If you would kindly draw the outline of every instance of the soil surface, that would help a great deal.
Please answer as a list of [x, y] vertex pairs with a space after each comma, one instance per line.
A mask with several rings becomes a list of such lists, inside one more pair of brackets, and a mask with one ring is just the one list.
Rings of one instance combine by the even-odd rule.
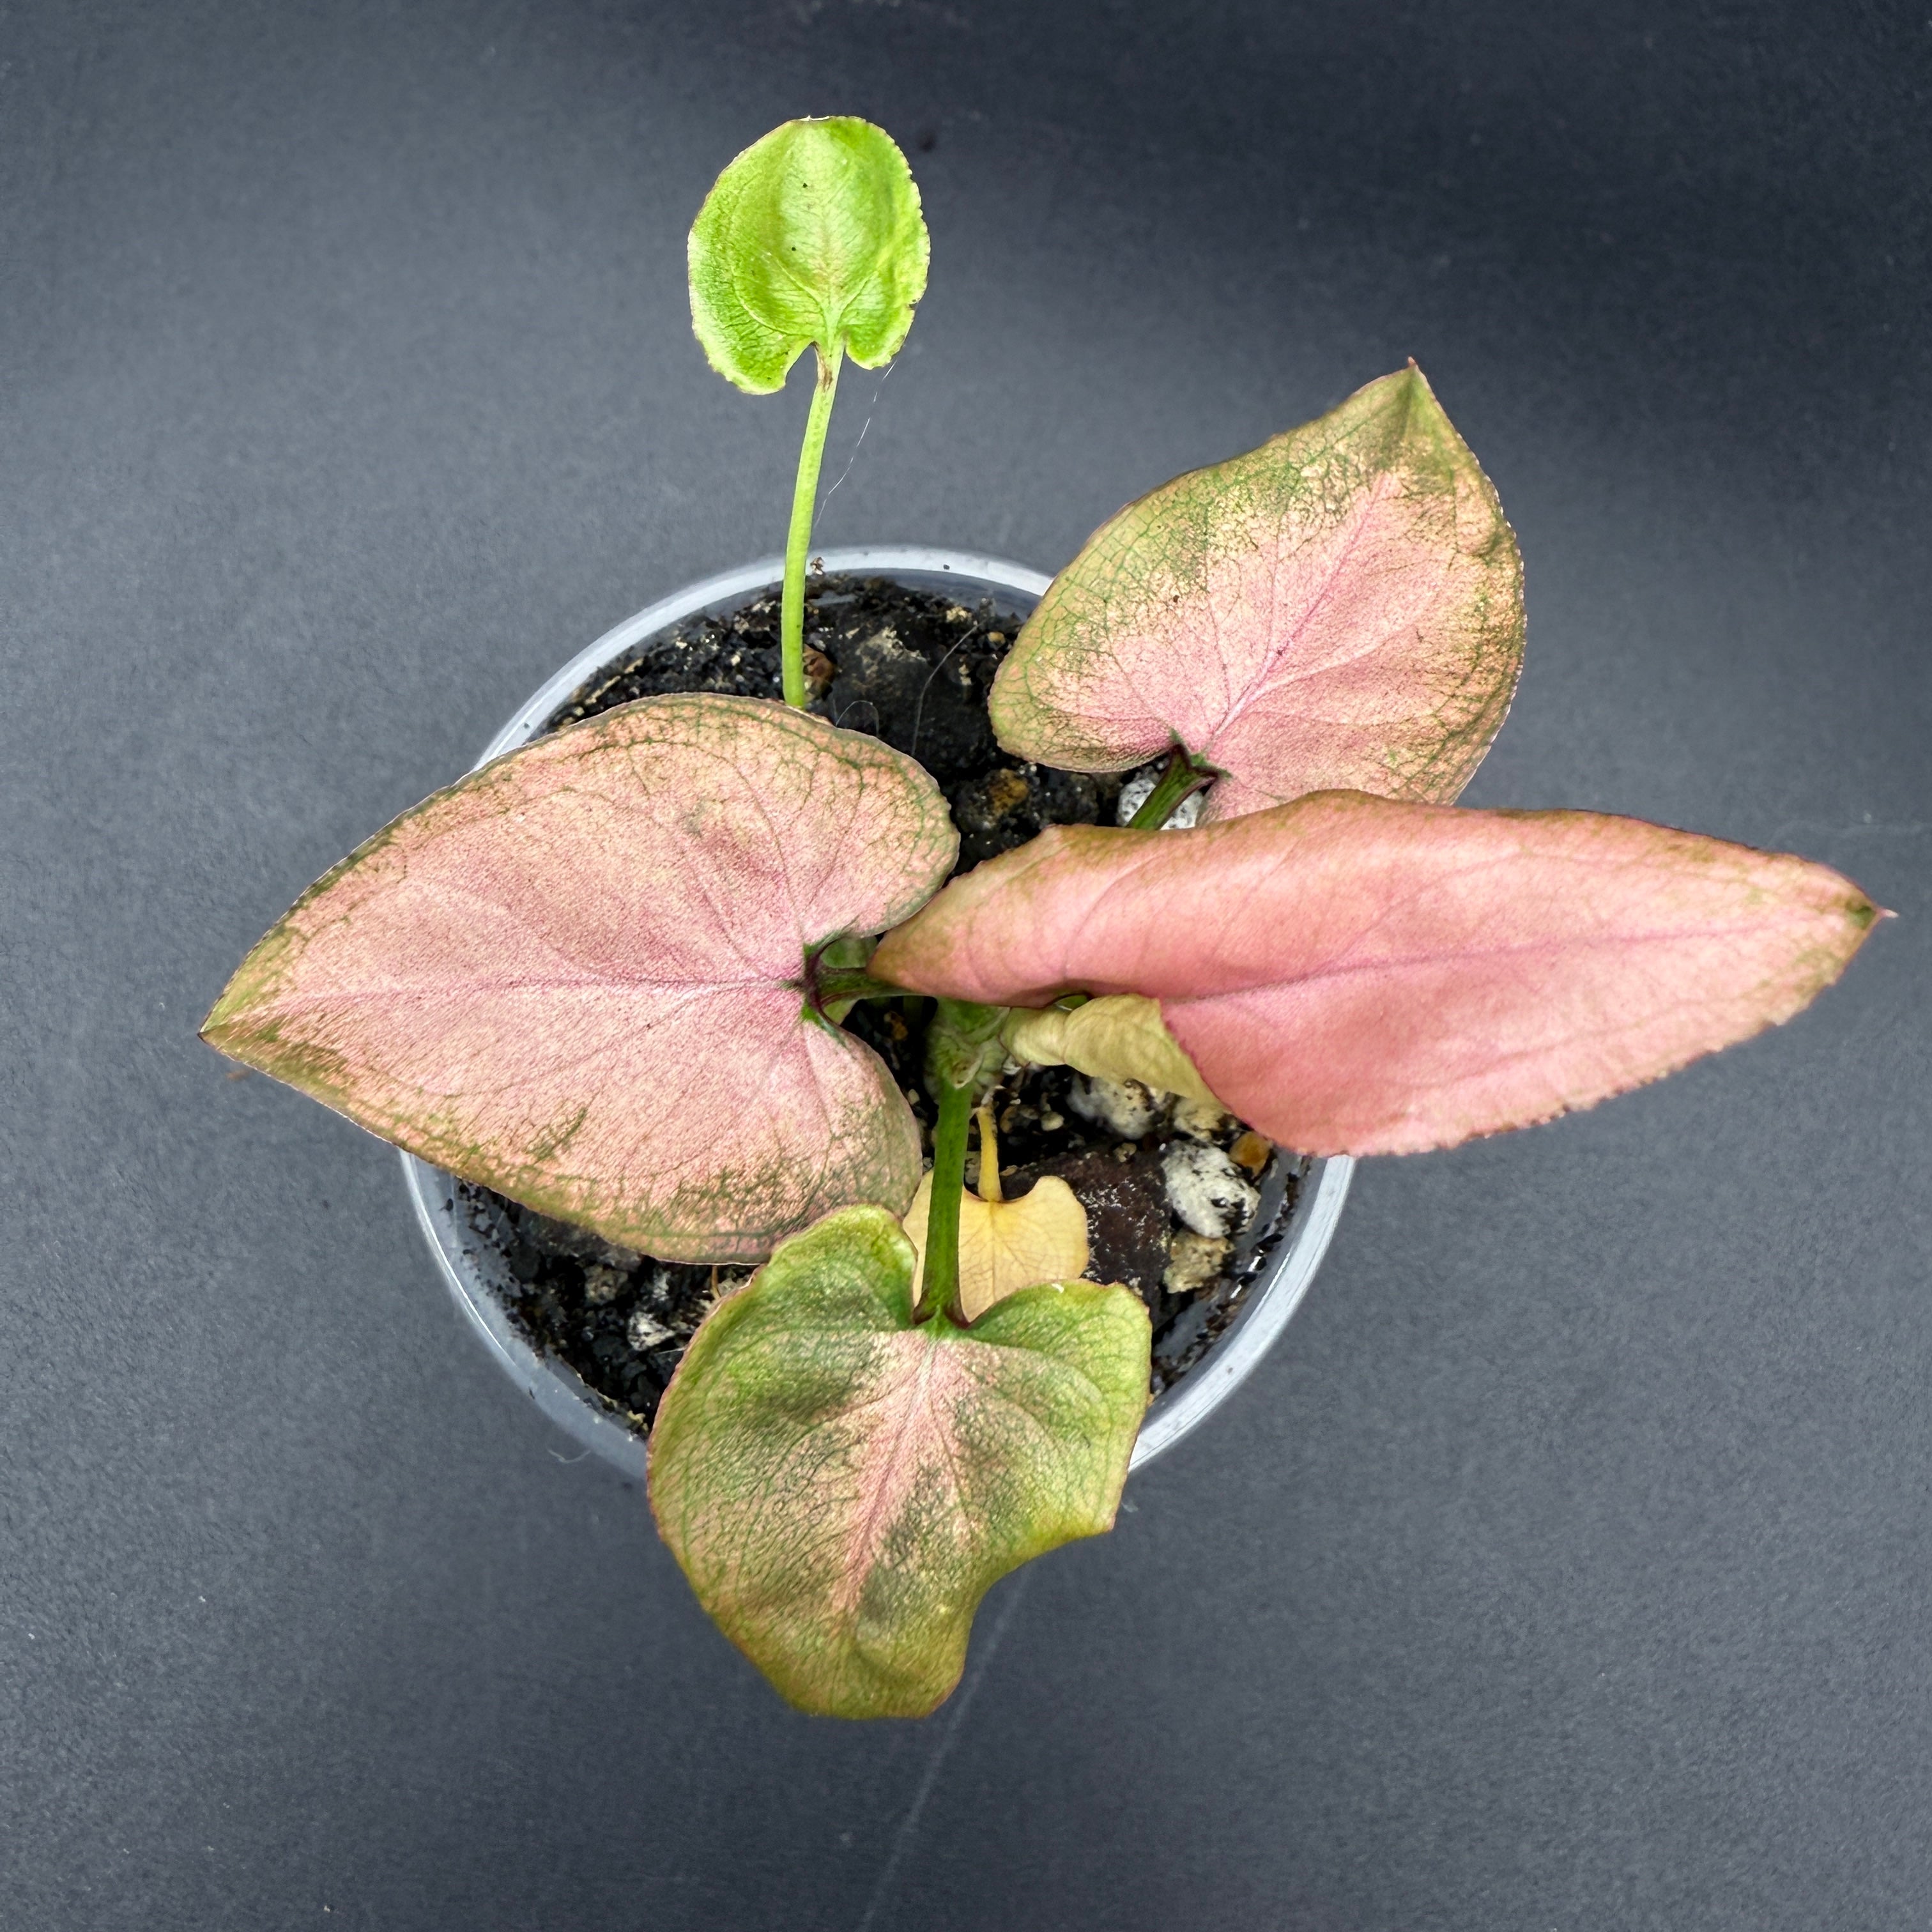
[[[1089, 1213], [1091, 1279], [1123, 1282], [1147, 1300], [1154, 1330], [1151, 1388], [1157, 1395], [1197, 1364], [1232, 1320], [1283, 1235], [1304, 1166], [1226, 1115], [1136, 1086], [1092, 1082], [1064, 1067], [1012, 1070], [994, 1094], [1004, 1193], [1012, 1199], [1046, 1174], [1064, 1178]], [[970, 608], [880, 579], [827, 577], [808, 580], [805, 639], [812, 710], [848, 728], [869, 731], [920, 760], [941, 787], [962, 835], [958, 872], [1028, 841], [1048, 824], [1114, 823], [1121, 789], [1135, 778], [1068, 773], [1012, 758], [994, 742], [986, 710], [992, 679], [1022, 620], [987, 600]], [[505, 1256], [516, 1286], [505, 1298], [509, 1314], [536, 1346], [566, 1360], [609, 1408], [643, 1433], [690, 1337], [718, 1296], [743, 1283], [750, 1271], [660, 1262], [528, 1210], [484, 1188], [459, 1183], [456, 1198], [474, 1228]], [[545, 724], [554, 730], [639, 698], [691, 690], [779, 698], [779, 603], [775, 594], [647, 639], [578, 689]], [[928, 1000], [912, 998], [855, 1006], [846, 1026], [886, 1059], [918, 1118], [929, 1158], [934, 1108], [920, 1082]], [[976, 1145], [968, 1162], [968, 1186], [977, 1182]]]
[[[808, 580], [805, 621], [806, 662], [812, 711], [842, 728], [872, 734], [918, 760], [940, 786], [960, 832], [959, 872], [1030, 839], [1048, 824], [1112, 823], [1124, 778], [1065, 772], [1012, 758], [996, 744], [986, 710], [992, 682], [1023, 620], [985, 601], [971, 608], [882, 580], [831, 577]], [[782, 697], [778, 597], [763, 596], [725, 617], [701, 620], [644, 642], [580, 688], [547, 722], [547, 730], [580, 722], [632, 699], [694, 690], [776, 699]]]

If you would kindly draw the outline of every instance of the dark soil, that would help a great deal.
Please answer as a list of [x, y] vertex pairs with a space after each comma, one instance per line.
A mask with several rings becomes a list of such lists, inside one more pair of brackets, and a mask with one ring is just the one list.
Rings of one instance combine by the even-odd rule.
[[[1198, 1363], [1239, 1310], [1243, 1295], [1280, 1244], [1300, 1165], [1228, 1119], [1130, 1090], [1099, 1089], [1063, 1066], [1011, 1073], [994, 1094], [1004, 1195], [1016, 1198], [1046, 1174], [1064, 1177], [1089, 1212], [1091, 1279], [1124, 1282], [1147, 1300], [1154, 1330], [1152, 1388], [1157, 1394]], [[824, 578], [808, 585], [805, 636], [814, 710], [844, 728], [872, 732], [920, 760], [941, 787], [962, 834], [958, 872], [1026, 842], [1048, 824], [1113, 823], [1123, 779], [1060, 772], [1010, 758], [994, 741], [986, 712], [986, 693], [1022, 620], [986, 601], [970, 608], [880, 579]], [[742, 1283], [748, 1272], [661, 1262], [541, 1216], [482, 1188], [461, 1183], [456, 1192], [472, 1223], [505, 1254], [518, 1287], [507, 1299], [510, 1314], [536, 1346], [565, 1360], [607, 1405], [643, 1432], [687, 1343], [717, 1295]], [[776, 699], [780, 694], [778, 598], [772, 596], [648, 640], [580, 688], [546, 724], [556, 730], [641, 697], [697, 689]], [[929, 1154], [934, 1109], [920, 1082], [928, 1000], [856, 1006], [846, 1025], [885, 1058], [918, 1116]], [[1187, 1228], [1170, 1202], [1169, 1168], [1222, 1174], [1232, 1204], [1193, 1209], [1227, 1227], [1221, 1246]]]
[[[984, 602], [971, 609], [880, 579], [812, 579], [807, 596], [804, 640], [813, 711], [843, 728], [872, 734], [918, 760], [940, 786], [962, 836], [958, 872], [1024, 842], [1049, 824], [1112, 823], [1122, 779], [1061, 771], [1012, 758], [998, 746], [986, 713], [993, 677], [1022, 620]], [[724, 618], [708, 619], [646, 642], [578, 691], [548, 721], [547, 730], [576, 723], [635, 698], [688, 690], [770, 698], [781, 697], [779, 599], [764, 596]]]

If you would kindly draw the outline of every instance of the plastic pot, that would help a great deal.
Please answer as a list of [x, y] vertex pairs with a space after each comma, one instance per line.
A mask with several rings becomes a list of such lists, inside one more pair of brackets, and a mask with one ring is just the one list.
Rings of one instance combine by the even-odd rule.
[[[508, 1280], [507, 1261], [470, 1222], [450, 1176], [410, 1155], [402, 1156], [405, 1181], [425, 1239], [460, 1309], [506, 1373], [567, 1434], [626, 1474], [643, 1480], [647, 1445], [604, 1406], [566, 1364], [538, 1353], [514, 1324], [492, 1287]], [[1280, 1335], [1306, 1292], [1327, 1248], [1348, 1190], [1354, 1162], [1340, 1158], [1307, 1162], [1286, 1234], [1270, 1262], [1246, 1292], [1244, 1306], [1208, 1354], [1149, 1407], [1131, 1464], [1138, 1469], [1200, 1424], [1232, 1393]], [[506, 722], [476, 761], [483, 765], [526, 742], [592, 673], [654, 633], [703, 615], [725, 615], [782, 581], [782, 560], [772, 557], [707, 578], [637, 613], [561, 667]], [[908, 546], [825, 550], [819, 563], [826, 574], [886, 577], [914, 589], [943, 592], [964, 604], [988, 596], [1022, 616], [1030, 611], [1050, 580], [1017, 564], [969, 554]]]

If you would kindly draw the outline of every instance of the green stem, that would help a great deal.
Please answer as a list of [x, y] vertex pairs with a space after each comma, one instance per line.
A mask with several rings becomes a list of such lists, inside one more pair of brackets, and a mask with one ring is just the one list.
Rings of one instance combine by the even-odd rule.
[[974, 1104], [974, 1085], [971, 1082], [961, 1087], [940, 1082], [928, 1218], [926, 1256], [922, 1294], [914, 1317], [916, 1322], [926, 1321], [944, 1308], [958, 1322], [958, 1234], [968, 1126]]
[[1127, 830], [1161, 829], [1176, 808], [1188, 797], [1212, 782], [1217, 773], [1194, 758], [1183, 746], [1176, 743], [1170, 754], [1168, 764], [1150, 794], [1131, 817]]
[[782, 608], [782, 660], [784, 699], [788, 704], [802, 710], [808, 701], [803, 666], [803, 587], [824, 450], [842, 356], [842, 348], [835, 347], [828, 356], [822, 348], [816, 350], [818, 374], [796, 475], [786, 550]]
[[1006, 1055], [999, 1034], [1008, 1010], [941, 998], [938, 1000], [926, 1039], [926, 1085], [938, 1103], [923, 1287], [914, 1318], [922, 1321], [943, 1308], [960, 1327], [966, 1325], [958, 1301], [958, 1235], [968, 1122], [982, 1089], [993, 1084]]
[[810, 1002], [815, 1009], [824, 1012], [837, 1004], [848, 1005], [856, 1000], [903, 998], [907, 989], [892, 982], [878, 980], [860, 967], [836, 967], [820, 970], [810, 984]]

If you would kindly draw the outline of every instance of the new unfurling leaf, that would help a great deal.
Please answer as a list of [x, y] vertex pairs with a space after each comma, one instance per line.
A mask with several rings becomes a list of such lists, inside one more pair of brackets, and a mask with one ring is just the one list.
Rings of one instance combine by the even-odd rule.
[[1547, 1119], [1644, 1082], [1791, 1016], [1836, 978], [1877, 915], [1858, 887], [1825, 866], [1627, 819], [1588, 813], [1481, 812], [1399, 803], [1356, 793], [1328, 793], [1192, 830], [1156, 832], [1061, 826], [958, 879], [874, 952], [872, 970], [908, 988], [978, 1001], [1038, 1006], [1070, 990], [1153, 996], [1171, 1033], [1223, 1106], [1280, 1144], [1315, 1154], [1412, 1152]]
[[695, 1336], [662, 1403], [652, 1438], [650, 1498], [659, 1528], [707, 1612], [794, 1705], [846, 1718], [923, 1715], [958, 1682], [974, 1610], [992, 1582], [1035, 1555], [1111, 1527], [1147, 1396], [1150, 1325], [1144, 1304], [1126, 1289], [1079, 1282], [1033, 1288], [1004, 1300], [968, 1332], [943, 1316], [914, 1323], [912, 1244], [881, 1208], [845, 1209], [782, 1245], [748, 1286], [719, 1304]]
[[808, 344], [817, 345], [818, 376], [797, 467], [785, 556], [781, 629], [783, 692], [787, 703], [802, 709], [808, 698], [802, 657], [803, 582], [823, 451], [843, 356], [871, 368], [887, 362], [903, 344], [926, 282], [929, 243], [916, 188], [902, 152], [883, 130], [859, 118], [839, 117], [788, 122], [739, 155], [721, 174], [692, 225], [688, 248], [693, 327], [713, 368], [742, 389], [758, 394], [780, 389], [793, 363]]
[[204, 1026], [206, 1040], [442, 1167], [621, 1243], [673, 1260], [754, 1258], [832, 1208], [862, 1199], [903, 1208], [920, 1174], [916, 1126], [890, 1074], [870, 1049], [808, 1011], [803, 991], [807, 955], [838, 934], [876, 932], [916, 908], [949, 872], [957, 844], [941, 794], [921, 768], [876, 740], [758, 700], [698, 695], [645, 699], [512, 753], [405, 813], [314, 886], [244, 960]]
[[694, 328], [713, 368], [742, 390], [757, 394], [778, 391], [800, 352], [815, 343], [826, 354], [846, 353], [864, 367], [879, 367], [898, 351], [925, 290], [929, 245], [917, 190], [902, 153], [881, 129], [852, 116], [789, 121], [741, 153], [720, 173], [688, 236], [689, 284]]
[[1436, 803], [1454, 800], [1485, 752], [1508, 710], [1525, 640], [1520, 558], [1493, 488], [1413, 364], [1361, 388], [1329, 414], [1230, 461], [1183, 476], [1126, 507], [1099, 530], [1046, 593], [996, 677], [990, 710], [1000, 742], [1024, 758], [1089, 771], [1126, 770], [1179, 745], [1225, 774], [1208, 796], [1204, 818], [1224, 819], [1330, 788]]

